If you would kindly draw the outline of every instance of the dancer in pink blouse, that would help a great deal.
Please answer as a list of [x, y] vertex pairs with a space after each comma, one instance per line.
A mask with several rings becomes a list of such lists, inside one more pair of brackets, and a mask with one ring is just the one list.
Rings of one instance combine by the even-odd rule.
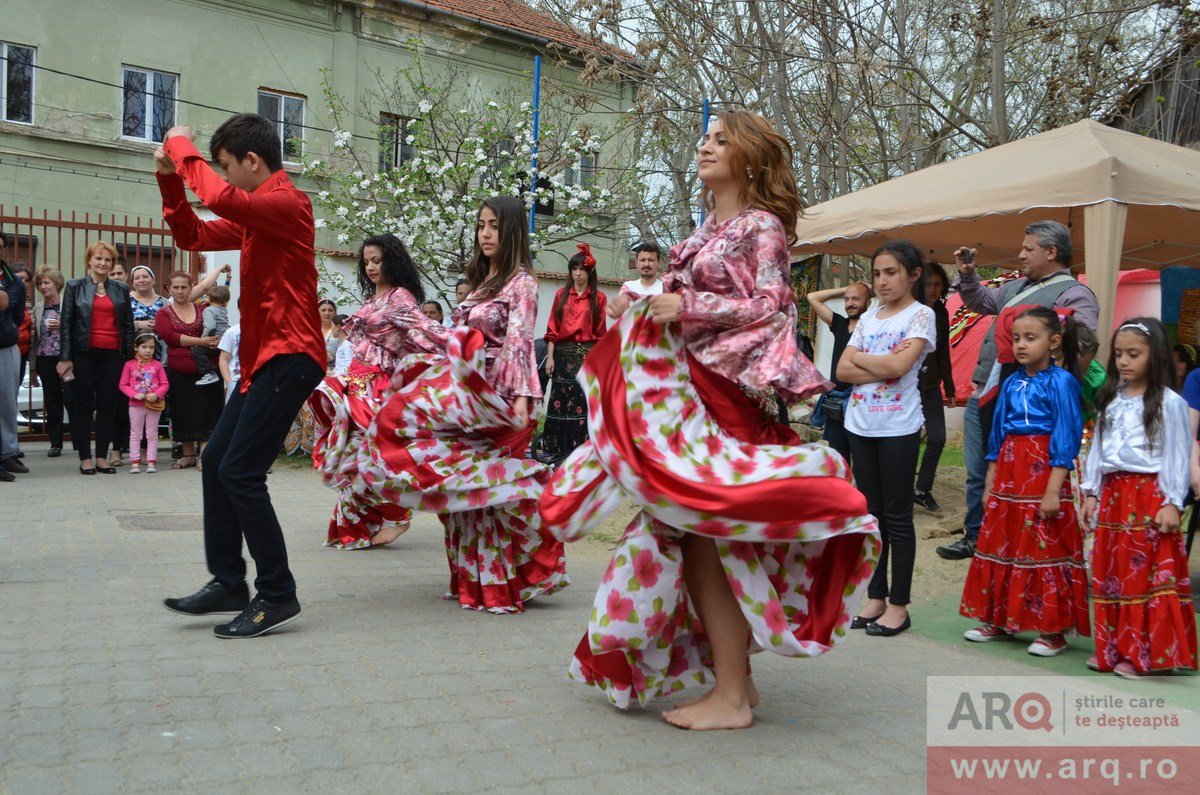
[[420, 304], [424, 297], [420, 276], [403, 243], [392, 234], [367, 238], [359, 252], [358, 282], [367, 303], [343, 324], [355, 356], [345, 376], [327, 376], [309, 399], [318, 426], [312, 459], [326, 481], [338, 490], [338, 500], [330, 520], [326, 544], [346, 550], [388, 544], [408, 529], [412, 510], [390, 502], [359, 482], [359, 465], [363, 452], [363, 437], [388, 392], [420, 374], [428, 364], [445, 355], [450, 330], [424, 317]]
[[749, 677], [748, 651], [764, 649], [793, 658], [822, 654], [847, 634], [850, 605], [856, 605], [878, 555], [877, 530], [841, 456], [827, 446], [802, 444], [793, 430], [777, 422], [776, 396], [790, 403], [831, 388], [795, 347], [796, 312], [790, 289], [788, 245], [801, 209], [791, 165], [791, 148], [761, 117], [744, 111], [721, 112], [700, 143], [698, 165], [711, 215], [689, 239], [673, 248], [662, 294], [631, 308], [592, 350], [579, 375], [588, 400], [591, 437], [559, 467], [539, 506], [545, 526], [560, 538], [571, 541], [594, 529], [607, 511], [625, 499], [642, 508], [623, 534], [595, 599], [586, 633], [576, 649], [570, 676], [601, 688], [618, 708], [715, 682], [711, 691], [663, 714], [668, 723], [687, 729], [731, 729], [751, 726], [758, 693]]
[[364, 465], [364, 484], [400, 505], [439, 512], [445, 527], [451, 586], [445, 596], [466, 608], [501, 613], [522, 612], [528, 600], [567, 586], [563, 543], [541, 532], [536, 502], [549, 476], [548, 468], [524, 457], [536, 425], [530, 419], [531, 402], [542, 396], [533, 352], [533, 329], [537, 311], [537, 284], [532, 272], [524, 204], [515, 198], [497, 197], [486, 201], [478, 214], [474, 255], [465, 272], [472, 291], [452, 314], [457, 327], [450, 338], [448, 358], [389, 396], [366, 437], [370, 463]]

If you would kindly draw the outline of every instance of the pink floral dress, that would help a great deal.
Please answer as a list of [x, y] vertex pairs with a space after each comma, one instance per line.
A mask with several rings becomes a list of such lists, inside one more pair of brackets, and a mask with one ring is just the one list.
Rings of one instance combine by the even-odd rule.
[[711, 218], [689, 240], [673, 249], [666, 290], [682, 293], [680, 322], [661, 326], [652, 321], [647, 300], [636, 302], [586, 359], [579, 379], [588, 398], [591, 438], [559, 467], [539, 506], [545, 527], [563, 540], [575, 540], [594, 530], [605, 514], [623, 499], [635, 501], [642, 509], [625, 530], [595, 598], [586, 633], [575, 652], [570, 676], [603, 689], [612, 703], [622, 708], [707, 683], [712, 677], [710, 643], [690, 608], [683, 576], [681, 543], [687, 533], [714, 539], [730, 585], [751, 628], [750, 647], [796, 657], [821, 655], [847, 634], [851, 607], [856, 605], [878, 559], [878, 528], [840, 455], [824, 445], [802, 444], [790, 429], [777, 424], [773, 393], [794, 401], [829, 386], [795, 348], [795, 311], [787, 281], [788, 255], [782, 224], [768, 213], [750, 210], [722, 225]]
[[511, 403], [518, 396], [535, 398], [541, 395], [533, 354], [533, 329], [537, 306], [537, 282], [531, 275], [521, 270], [495, 296], [484, 297], [473, 292], [453, 314], [458, 327], [451, 334], [447, 359], [430, 367], [387, 399], [367, 433], [362, 487], [400, 505], [438, 512], [444, 524], [451, 584], [444, 598], [457, 600], [462, 608], [518, 614], [529, 600], [568, 586], [563, 543], [542, 532], [536, 504], [550, 470], [525, 456], [535, 425], [515, 426]]
[[326, 545], [344, 549], [367, 548], [384, 523], [408, 521], [412, 510], [386, 501], [378, 492], [358, 487], [364, 435], [387, 394], [400, 382], [414, 378], [428, 365], [444, 357], [450, 330], [425, 317], [413, 295], [400, 286], [377, 294], [347, 320], [344, 327], [354, 351], [354, 360], [345, 376], [327, 376], [308, 400], [317, 425], [313, 456], [314, 464], [327, 483], [336, 488], [339, 496], [329, 523]]

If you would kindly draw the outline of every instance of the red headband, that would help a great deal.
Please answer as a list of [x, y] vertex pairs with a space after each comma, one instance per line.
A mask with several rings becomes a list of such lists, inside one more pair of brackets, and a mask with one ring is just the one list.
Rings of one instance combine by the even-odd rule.
[[597, 262], [591, 252], [589, 244], [585, 243], [582, 243], [577, 245], [578, 252], [583, 255], [583, 266], [589, 270], [595, 268]]

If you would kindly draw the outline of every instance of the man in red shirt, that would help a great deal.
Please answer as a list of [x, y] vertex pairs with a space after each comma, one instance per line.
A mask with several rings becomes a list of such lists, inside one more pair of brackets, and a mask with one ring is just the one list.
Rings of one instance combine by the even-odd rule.
[[[295, 582], [288, 566], [284, 537], [267, 490], [266, 475], [298, 411], [325, 374], [325, 347], [318, 316], [313, 214], [309, 198], [295, 187], [282, 167], [281, 146], [275, 124], [255, 114], [240, 114], [229, 119], [213, 133], [209, 149], [225, 176], [220, 178], [193, 144], [194, 135], [188, 127], [172, 127], [155, 158], [165, 217], [180, 248], [195, 251], [240, 250], [241, 378], [202, 454], [205, 549], [208, 567], [214, 579], [192, 596], [164, 600], [168, 609], [190, 615], [238, 612], [235, 620], [215, 627], [215, 635], [224, 638], [256, 637], [293, 620], [300, 614]], [[241, 549], [243, 537], [257, 569], [255, 598], [250, 600]], [[203, 222], [194, 214], [184, 190], [184, 183], [220, 220]]]

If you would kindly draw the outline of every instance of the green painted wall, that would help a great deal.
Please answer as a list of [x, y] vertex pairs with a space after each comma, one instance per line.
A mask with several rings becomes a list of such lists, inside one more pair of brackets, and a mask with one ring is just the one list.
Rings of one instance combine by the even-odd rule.
[[[407, 62], [407, 52], [399, 44], [412, 35], [421, 35], [429, 44], [425, 63], [466, 62], [481, 85], [498, 85], [506, 79], [524, 79], [532, 67], [533, 43], [490, 33], [466, 21], [435, 17], [424, 19], [387, 0], [252, 0], [229, 2], [222, 0], [5, 0], [0, 40], [36, 48], [36, 66], [120, 85], [123, 65], [178, 74], [178, 98], [234, 112], [256, 111], [259, 87], [306, 96], [305, 157], [329, 157], [329, 115], [322, 96], [321, 69], [329, 69], [335, 90], [348, 97], [373, 84], [372, 66], [389, 72]], [[152, 153], [156, 145], [121, 137], [121, 89], [39, 69], [35, 71], [34, 125], [0, 122], [0, 203], [50, 211], [103, 212], [157, 218], [161, 210], [153, 176]], [[194, 127], [202, 150], [210, 133], [229, 113], [178, 102], [176, 122]], [[624, 247], [594, 240], [603, 276], [628, 279]], [[602, 104], [609, 108], [627, 108], [631, 89], [611, 86]], [[377, 129], [363, 120], [354, 132], [374, 138]], [[595, 118], [603, 125], [613, 117], [606, 113]], [[334, 247], [329, 239], [317, 243]]]

